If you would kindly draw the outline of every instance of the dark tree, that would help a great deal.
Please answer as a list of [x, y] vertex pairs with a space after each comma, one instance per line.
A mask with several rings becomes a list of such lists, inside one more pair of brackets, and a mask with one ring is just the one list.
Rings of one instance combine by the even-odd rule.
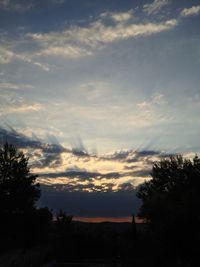
[[28, 165], [28, 158], [22, 152], [18, 151], [16, 147], [10, 144], [6, 143], [0, 150], [0, 213], [4, 215], [8, 214], [10, 215], [19, 214], [23, 214], [30, 210], [34, 208], [35, 203], [40, 196], [39, 184], [35, 182], [37, 175], [31, 174]]
[[200, 215], [200, 160], [196, 155], [193, 160], [185, 159], [180, 155], [176, 155], [163, 159], [158, 162], [154, 163], [151, 175], [152, 179], [140, 186], [138, 193], [138, 197], [142, 200], [142, 204], [139, 215], [147, 219], [152, 227], [154, 233], [156, 233], [160, 236], [164, 237], [165, 240], [171, 240], [170, 242], [180, 248], [182, 246], [187, 247], [187, 251], [192, 247], [194, 251], [195, 238], [199, 239]]
[[58, 212], [60, 213], [57, 213], [56, 218], [57, 220], [56, 221], [57, 225], [60, 230], [64, 230], [64, 231], [69, 228], [70, 224], [71, 224], [73, 216], [69, 215], [67, 215], [62, 209]]

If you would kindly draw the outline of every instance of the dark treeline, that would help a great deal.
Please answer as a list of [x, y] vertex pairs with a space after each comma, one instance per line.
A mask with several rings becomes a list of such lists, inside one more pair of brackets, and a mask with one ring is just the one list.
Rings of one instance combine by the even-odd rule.
[[36, 182], [37, 175], [31, 174], [28, 164], [28, 158], [14, 146], [6, 143], [0, 150], [0, 266], [59, 266], [62, 262], [67, 266], [166, 266], [196, 266], [200, 249], [199, 241], [200, 234], [200, 160], [196, 155], [193, 160], [185, 159], [180, 155], [169, 157], [153, 164], [151, 175], [152, 179], [139, 186], [137, 195], [142, 201], [139, 216], [144, 219], [144, 223], [136, 225], [134, 217], [131, 223], [88, 223], [76, 222], [62, 210], [53, 216], [52, 211], [47, 208], [37, 208], [36, 203], [41, 194], [39, 186]]

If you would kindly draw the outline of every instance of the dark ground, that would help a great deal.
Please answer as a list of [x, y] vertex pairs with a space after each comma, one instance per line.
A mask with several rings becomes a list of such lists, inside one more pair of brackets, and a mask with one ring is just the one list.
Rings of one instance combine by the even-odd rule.
[[80, 266], [89, 267], [93, 266], [100, 267], [135, 266], [139, 267], [148, 266], [167, 266], [197, 266], [192, 262], [191, 258], [181, 260], [174, 250], [174, 246], [167, 245], [157, 238], [151, 235], [146, 224], [136, 224], [136, 228], [130, 223], [94, 223], [72, 222], [65, 225], [56, 225], [55, 222], [50, 225], [47, 235], [39, 242], [28, 247], [14, 248], [5, 251], [0, 254], [0, 267], [31, 267], [42, 266], [46, 267], [67, 266]]

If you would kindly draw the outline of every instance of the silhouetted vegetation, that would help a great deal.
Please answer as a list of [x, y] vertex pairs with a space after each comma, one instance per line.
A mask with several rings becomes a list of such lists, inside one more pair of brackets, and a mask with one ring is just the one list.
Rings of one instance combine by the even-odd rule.
[[31, 174], [28, 165], [28, 158], [13, 145], [6, 143], [0, 150], [0, 212], [1, 218], [0, 222], [1, 246], [3, 248], [10, 248], [20, 246], [29, 246], [35, 243], [45, 232], [48, 224], [52, 217], [51, 212], [46, 208], [40, 209], [36, 209], [35, 204], [40, 196], [39, 184], [36, 181], [37, 175]]
[[8, 214], [12, 215], [17, 214], [23, 214], [35, 207], [34, 206], [36, 201], [40, 196], [39, 184], [34, 183], [36, 179], [37, 175], [31, 174], [28, 165], [28, 159], [23, 153], [18, 151], [13, 145], [6, 143], [0, 150], [0, 208], [1, 214], [5, 215]]
[[132, 218], [132, 223], [89, 223], [75, 222], [65, 211], [61, 210], [53, 217], [52, 211], [46, 207], [38, 209], [36, 203], [40, 196], [39, 185], [36, 181], [37, 175], [31, 174], [28, 164], [28, 158], [13, 145], [5, 144], [0, 150], [0, 232], [1, 238], [0, 247], [1, 251], [0, 266], [43, 266], [47, 262], [51, 266], [59, 266], [59, 262], [73, 262], [65, 266], [117, 266], [187, 266], [194, 266], [200, 252], [198, 242], [200, 234], [200, 160], [196, 155], [193, 160], [185, 159], [180, 155], [170, 157], [154, 163], [152, 170], [152, 179], [138, 187], [138, 196], [142, 201], [140, 216], [144, 218], [146, 223], [137, 224], [133, 213]]
[[180, 154], [166, 159], [163, 159], [159, 162], [154, 163], [151, 175], [152, 179], [141, 186], [138, 193], [138, 197], [142, 199], [142, 205], [140, 211], [140, 216], [142, 216], [146, 219], [150, 226], [155, 238], [159, 240], [169, 248], [170, 248], [170, 253], [180, 257], [195, 257], [195, 254], [199, 253], [199, 248], [196, 244], [200, 237], [199, 233], [200, 225], [200, 160], [196, 155], [192, 161], [189, 159], [184, 159]]

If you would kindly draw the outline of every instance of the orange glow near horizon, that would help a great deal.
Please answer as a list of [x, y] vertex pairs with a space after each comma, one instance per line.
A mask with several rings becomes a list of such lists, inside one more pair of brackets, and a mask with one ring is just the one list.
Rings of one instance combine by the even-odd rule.
[[[77, 221], [91, 223], [95, 223], [108, 222], [121, 223], [126, 222], [131, 223], [132, 221], [132, 217], [129, 216], [125, 217], [83, 217], [75, 216], [74, 218], [73, 216], [73, 221]], [[138, 223], [142, 223], [145, 222], [141, 219], [137, 217], [135, 217], [135, 222]]]

